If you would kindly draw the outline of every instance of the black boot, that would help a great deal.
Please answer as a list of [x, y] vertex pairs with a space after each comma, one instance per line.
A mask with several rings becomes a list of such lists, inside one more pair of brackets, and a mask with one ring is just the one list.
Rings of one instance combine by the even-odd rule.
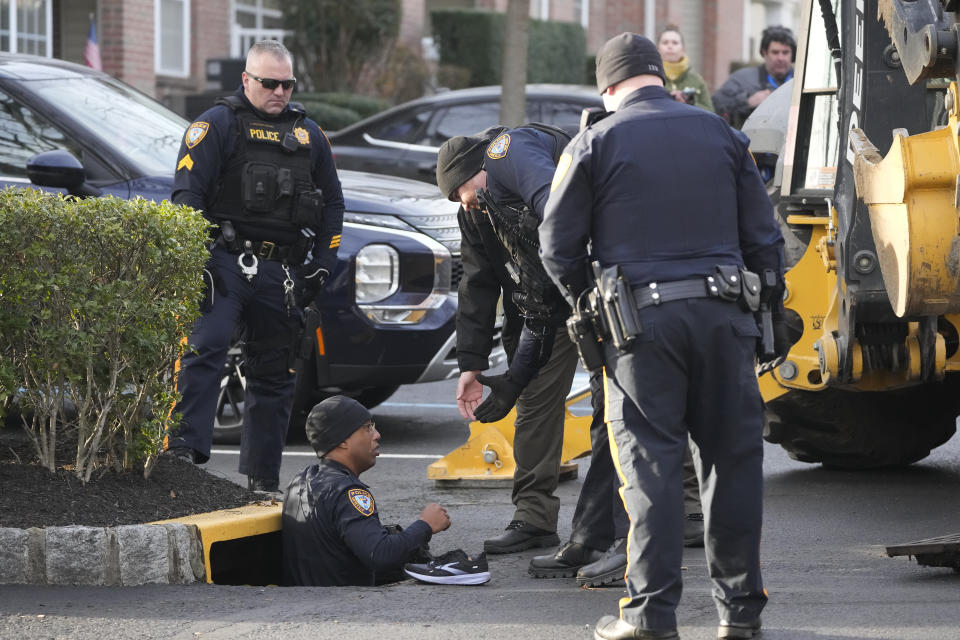
[[685, 516], [684, 525], [684, 546], [690, 548], [704, 546], [704, 525], [702, 513], [693, 513]]
[[597, 623], [594, 630], [594, 640], [628, 640], [632, 639], [643, 640], [679, 640], [680, 636], [675, 629], [665, 630], [655, 630], [638, 628], [615, 616], [604, 616]]
[[269, 480], [248, 476], [248, 489], [253, 492], [263, 496], [263, 497], [282, 501], [284, 494], [279, 488], [279, 481], [275, 479]]
[[626, 538], [622, 538], [615, 541], [610, 550], [602, 557], [596, 561], [581, 568], [576, 574], [577, 586], [585, 586], [598, 587], [624, 580], [627, 565], [626, 546]]
[[537, 556], [531, 560], [528, 571], [531, 575], [537, 578], [563, 578], [574, 577], [579, 569], [603, 557], [603, 552], [571, 541], [563, 545], [553, 554]]
[[535, 547], [547, 547], [559, 544], [559, 538], [555, 532], [544, 530], [520, 520], [513, 520], [506, 528], [505, 532], [499, 536], [484, 541], [484, 552], [491, 554], [502, 554], [516, 552]]

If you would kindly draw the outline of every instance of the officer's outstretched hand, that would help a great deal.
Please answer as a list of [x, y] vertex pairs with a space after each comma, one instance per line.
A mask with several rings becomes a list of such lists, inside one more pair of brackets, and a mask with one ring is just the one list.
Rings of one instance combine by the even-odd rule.
[[524, 387], [513, 381], [508, 373], [503, 375], [491, 376], [477, 375], [477, 381], [491, 389], [491, 393], [487, 399], [477, 407], [474, 413], [477, 420], [484, 423], [497, 421], [505, 417], [516, 403]]
[[300, 268], [299, 273], [299, 282], [297, 294], [298, 301], [300, 308], [306, 308], [316, 297], [324, 285], [329, 274], [328, 270], [314, 263], [310, 263]]
[[480, 405], [482, 400], [483, 386], [476, 380], [481, 371], [474, 370], [462, 372], [458, 381], [456, 397], [459, 412], [464, 419], [469, 420], [475, 420], [474, 410]]
[[437, 533], [445, 530], [450, 527], [451, 522], [448, 514], [445, 508], [436, 503], [430, 503], [425, 506], [420, 515], [419, 519], [424, 521], [431, 527], [432, 533]]

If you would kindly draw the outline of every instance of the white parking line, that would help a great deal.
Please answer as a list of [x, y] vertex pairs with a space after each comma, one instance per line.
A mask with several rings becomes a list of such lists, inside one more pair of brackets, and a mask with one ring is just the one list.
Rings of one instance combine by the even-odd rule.
[[379, 406], [390, 407], [413, 407], [420, 408], [443, 409], [457, 409], [457, 405], [448, 403], [444, 404], [438, 403], [427, 403], [405, 402], [392, 402], [388, 401], [383, 403]]
[[[443, 455], [423, 454], [398, 454], [382, 453], [377, 457], [382, 458], [407, 459], [430, 459], [434, 460], [444, 457]], [[316, 457], [316, 453], [312, 452], [286, 451], [282, 454], [286, 456], [311, 457]], [[239, 450], [212, 449], [211, 453], [235, 455], [239, 455]]]

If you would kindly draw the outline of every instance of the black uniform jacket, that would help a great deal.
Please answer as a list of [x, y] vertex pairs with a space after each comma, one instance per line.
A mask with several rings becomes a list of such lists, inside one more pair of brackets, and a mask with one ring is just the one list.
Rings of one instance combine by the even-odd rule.
[[399, 533], [389, 533], [380, 522], [375, 501], [367, 486], [345, 466], [332, 460], [321, 459], [319, 463], [308, 467], [293, 479], [285, 493], [282, 516], [283, 584], [289, 586], [319, 586], [374, 585], [400, 570], [418, 548], [427, 543], [432, 535], [430, 525], [419, 519]]
[[[171, 201], [177, 204], [186, 204], [204, 213], [216, 198], [221, 179], [221, 168], [225, 166], [240, 138], [236, 115], [227, 105], [216, 105], [199, 116], [188, 129], [180, 148]], [[314, 229], [316, 236], [313, 260], [331, 273], [336, 265], [336, 255], [341, 239], [344, 204], [341, 186], [337, 175], [330, 145], [320, 127], [311, 119], [305, 118], [303, 122], [309, 137], [311, 148], [312, 177], [315, 185], [322, 191], [324, 229]], [[294, 242], [299, 237], [299, 230], [293, 228], [281, 238], [252, 224], [237, 225], [237, 232], [244, 239], [278, 241], [286, 244]], [[249, 108], [268, 121], [271, 117], [255, 110], [240, 88], [235, 95], [241, 97]], [[191, 132], [202, 131], [202, 136], [190, 138]], [[293, 110], [293, 106], [288, 104], [286, 111]]]
[[[487, 358], [491, 348], [497, 300], [503, 290], [505, 325], [502, 333], [505, 347], [511, 361], [510, 373], [516, 381], [526, 384], [544, 362], [536, 362], [541, 351], [540, 340], [528, 330], [522, 330], [522, 322], [510, 297], [517, 287], [505, 268], [509, 255], [498, 239], [487, 216], [479, 211], [465, 211], [461, 208], [458, 216], [462, 237], [462, 254], [464, 274], [460, 284], [457, 318], [457, 354], [461, 371], [483, 370], [488, 367]], [[489, 145], [484, 157], [488, 192], [498, 204], [517, 206], [527, 205], [541, 220], [555, 166], [556, 141], [553, 136], [535, 129], [522, 127], [504, 132]], [[554, 332], [550, 330], [546, 339], [552, 341]], [[515, 360], [513, 354], [519, 349], [520, 354]]]
[[716, 265], [744, 265], [758, 273], [767, 267], [782, 275], [782, 238], [767, 192], [748, 148], [749, 139], [716, 115], [676, 101], [661, 87], [643, 87], [629, 96], [615, 113], [584, 130], [572, 141], [561, 158], [539, 232], [543, 262], [552, 278], [578, 293], [586, 286], [584, 278], [588, 241], [592, 242], [592, 254], [603, 266], [620, 265], [632, 285], [681, 280], [710, 275]]

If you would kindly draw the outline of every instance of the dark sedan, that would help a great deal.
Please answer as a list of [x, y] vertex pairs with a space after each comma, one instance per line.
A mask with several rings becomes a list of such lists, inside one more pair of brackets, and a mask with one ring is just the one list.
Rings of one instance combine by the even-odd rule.
[[[348, 169], [393, 175], [435, 183], [436, 158], [439, 147], [450, 137], [471, 134], [498, 123], [501, 86], [488, 86], [440, 93], [408, 102], [365, 119], [337, 132], [328, 132], [338, 167]], [[583, 108], [602, 106], [602, 99], [593, 86], [534, 84], [527, 87], [527, 109], [525, 121], [552, 124], [565, 129], [572, 135], [576, 134]]]
[[[333, 392], [352, 394], [370, 407], [384, 400], [401, 384], [442, 379], [456, 374], [454, 324], [460, 248], [455, 205], [442, 198], [436, 188], [419, 182], [343, 171], [341, 175], [346, 206], [342, 241], [337, 264], [321, 299], [322, 326], [309, 375], [300, 376], [310, 387], [298, 389], [298, 401], [308, 403]], [[0, 186], [36, 186], [89, 197], [108, 194], [123, 198], [139, 196], [159, 200], [169, 197], [180, 140], [188, 123], [159, 103], [103, 73], [63, 61], [20, 55], [0, 55]], [[243, 409], [244, 374], [240, 345], [231, 352], [222, 384], [216, 432], [220, 441], [237, 438]]]

